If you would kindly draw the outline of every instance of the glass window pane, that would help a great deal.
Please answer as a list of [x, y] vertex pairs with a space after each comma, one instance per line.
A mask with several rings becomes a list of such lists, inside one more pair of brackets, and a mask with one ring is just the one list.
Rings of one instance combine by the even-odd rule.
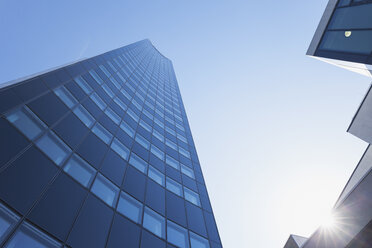
[[96, 73], [92, 68], [89, 72], [91, 76], [95, 79], [98, 84], [101, 85], [103, 84], [103, 81], [97, 73]]
[[210, 248], [208, 240], [192, 232], [190, 232], [190, 236], [191, 248]]
[[60, 139], [52, 132], [50, 131], [39, 139], [36, 142], [37, 147], [39, 147], [50, 159], [54, 161], [56, 165], [60, 166], [71, 152], [71, 149]]
[[181, 172], [186, 175], [194, 179], [195, 179], [194, 171], [190, 168], [182, 164], [181, 165]]
[[172, 129], [167, 126], [166, 125], [165, 129], [167, 132], [175, 136], [176, 136], [176, 132]]
[[121, 93], [129, 100], [131, 100], [131, 96], [129, 94], [123, 87], [121, 90]]
[[109, 144], [113, 136], [110, 132], [101, 125], [99, 123], [95, 123], [97, 124], [92, 128], [92, 132], [96, 134], [99, 138], [107, 144]]
[[131, 137], [133, 138], [135, 133], [134, 129], [133, 129], [124, 121], [122, 121], [120, 125], [120, 128], [125, 132]]
[[144, 214], [143, 227], [159, 237], [164, 238], [165, 234], [165, 221], [163, 217], [150, 209], [146, 207], [145, 210]]
[[123, 110], [125, 111], [127, 108], [126, 104], [117, 97], [114, 99], [114, 102], [119, 105], [122, 109]]
[[153, 119], [153, 115], [149, 113], [146, 109], [143, 109], [142, 113], [150, 119], [152, 120]]
[[168, 177], [166, 177], [166, 188], [170, 191], [176, 194], [177, 195], [182, 197], [183, 196], [182, 187], [180, 184], [173, 180]]
[[168, 139], [166, 139], [166, 145], [170, 147], [175, 150], [177, 150], [177, 145], [173, 142]]
[[186, 229], [168, 220], [167, 223], [167, 238], [168, 242], [173, 244], [181, 248], [188, 248], [189, 246], [188, 238], [188, 234]]
[[163, 122], [162, 122], [156, 118], [154, 120], [156, 124], [160, 126], [162, 128], [164, 128], [164, 126]]
[[9, 209], [4, 206], [1, 203], [0, 206], [0, 244], [9, 233], [18, 221], [19, 219], [19, 217]]
[[185, 131], [184, 127], [181, 125], [177, 123], [176, 122], [176, 127], [182, 131]]
[[111, 108], [107, 108], [105, 111], [106, 115], [115, 123], [118, 125], [119, 125], [121, 119], [120, 118]]
[[129, 152], [130, 152], [128, 148], [117, 139], [115, 137], [111, 145], [111, 147], [117, 154], [123, 158], [123, 159], [128, 160]]
[[154, 129], [153, 130], [153, 135], [158, 139], [163, 142], [164, 142], [164, 136]]
[[175, 169], [180, 170], [180, 166], [178, 161], [171, 157], [167, 155], [166, 156], [166, 162], [167, 164]]
[[148, 150], [150, 149], [150, 142], [146, 139], [137, 133], [136, 137], [135, 138], [136, 141], [141, 145]]
[[24, 222], [22, 225], [17, 231], [8, 244], [5, 245], [6, 248], [21, 248], [25, 247], [34, 248], [53, 248], [62, 247], [62, 245], [44, 233], [34, 227], [28, 223]]
[[109, 65], [114, 72], [116, 71], [116, 69], [113, 64], [109, 61], [107, 61], [107, 65], [108, 63]]
[[91, 190], [94, 194], [110, 206], [112, 207], [115, 203], [118, 196], [119, 191], [118, 187], [117, 187], [102, 175], [98, 174], [97, 178], [95, 180]]
[[64, 171], [84, 186], [89, 187], [92, 181], [95, 174], [96, 170], [86, 162], [77, 155], [75, 153], [69, 160], [64, 167]]
[[112, 98], [114, 97], [114, 94], [110, 88], [105, 84], [103, 85], [102, 86], [102, 87], [107, 94]]
[[174, 125], [174, 120], [171, 119], [167, 116], [165, 116], [165, 120]]
[[139, 121], [139, 119], [138, 115], [133, 112], [133, 109], [132, 111], [129, 107], [127, 110], [127, 114], [134, 120], [137, 122]]
[[160, 149], [153, 145], [151, 147], [151, 152], [157, 157], [163, 161], [164, 161], [164, 152], [160, 150]]
[[42, 131], [46, 129], [47, 127], [28, 107], [24, 106], [25, 107], [19, 108], [17, 109], [6, 116], [7, 120], [10, 122], [20, 130], [25, 136], [31, 140], [32, 140], [42, 133]]
[[110, 80], [117, 89], [120, 90], [121, 86], [120, 85], [115, 78], [111, 77]]
[[89, 128], [92, 126], [95, 120], [91, 114], [81, 105], [78, 105], [73, 111], [74, 114]]
[[350, 4], [351, 0], [339, 0], [339, 2], [338, 6], [346, 6]]
[[130, 158], [129, 163], [134, 167], [143, 173], [145, 173], [146, 175], [148, 165], [147, 162], [142, 159], [134, 153], [132, 151]]
[[191, 157], [189, 152], [181, 147], [179, 147], [179, 152], [186, 157], [190, 159]]
[[70, 108], [71, 108], [77, 104], [78, 102], [67, 89], [63, 86], [62, 86], [55, 89], [54, 90], [55, 94]]
[[106, 108], [106, 103], [96, 94], [98, 93], [93, 93], [90, 97], [102, 111], [103, 110]]
[[99, 67], [105, 74], [109, 79], [110, 75], [110, 74], [104, 65], [99, 65]]
[[146, 130], [149, 132], [151, 132], [151, 126], [146, 123], [145, 121], [141, 120], [139, 124]]
[[137, 101], [133, 99], [132, 102], [133, 105], [140, 111], [141, 111], [142, 107]]
[[184, 186], [184, 191], [185, 199], [194, 204], [198, 206], [200, 206], [200, 202], [199, 195], [193, 191], [185, 187]]
[[117, 210], [125, 216], [137, 223], [141, 223], [143, 205], [138, 201], [126, 193], [125, 192], [121, 192], [121, 193], [118, 205]]
[[90, 94], [93, 90], [89, 84], [80, 76], [77, 77], [73, 79], [86, 94]]
[[370, 54], [372, 51], [372, 45], [371, 47], [372, 39], [372, 30], [355, 30], [350, 32], [352, 33], [347, 36], [344, 31], [327, 31], [323, 37], [319, 49], [323, 49], [327, 50], [354, 53], [366, 54]]
[[177, 134], [177, 138], [187, 144], [188, 143], [186, 138], [179, 134]]
[[[330, 22], [327, 29], [351, 30], [349, 29], [368, 29], [372, 28], [372, 15], [371, 17], [372, 5], [370, 4], [362, 4], [364, 5], [359, 5], [347, 8], [340, 8], [336, 9]], [[354, 0], [354, 3], [358, 1]], [[363, 1], [365, 0], [358, 0]]]
[[127, 81], [126, 80], [122, 75], [120, 71], [118, 71], [117, 74], [122, 81], [123, 82]]
[[153, 180], [159, 184], [163, 186], [164, 186], [165, 182], [165, 178], [164, 174], [154, 168], [155, 167], [149, 166], [148, 176]]

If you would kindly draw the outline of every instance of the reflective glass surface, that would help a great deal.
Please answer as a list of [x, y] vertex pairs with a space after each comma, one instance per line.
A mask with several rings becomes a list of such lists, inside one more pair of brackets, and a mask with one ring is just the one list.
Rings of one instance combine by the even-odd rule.
[[95, 180], [92, 187], [92, 192], [107, 204], [110, 206], [114, 206], [115, 203], [118, 195], [119, 191], [118, 187], [117, 187], [106, 178], [100, 174], [99, 173]]
[[188, 235], [187, 230], [176, 224], [170, 221], [167, 221], [167, 236], [168, 242], [169, 242], [181, 248], [188, 248], [189, 246]]
[[142, 136], [138, 134], [137, 134], [135, 138], [136, 141], [145, 148], [148, 149], [150, 149], [150, 142]]
[[132, 153], [130, 157], [129, 163], [134, 167], [143, 173], [146, 173], [147, 171], [148, 164], [143, 159], [136, 155], [137, 154]]
[[27, 107], [23, 107], [14, 111], [7, 115], [7, 119], [14, 125], [27, 137], [32, 140], [42, 133], [42, 131], [46, 129], [46, 125], [28, 108]]
[[372, 1], [353, 0], [355, 1], [347, 0], [340, 0], [332, 15], [315, 54], [316, 56], [327, 57], [336, 59], [370, 64], [372, 48], [372, 17], [371, 13], [372, 9]]
[[75, 153], [68, 161], [64, 167], [64, 171], [84, 186], [87, 187], [90, 185], [96, 172], [96, 170], [86, 162], [77, 155]]
[[144, 213], [144, 217], [143, 224], [144, 228], [145, 228], [157, 236], [162, 238], [165, 237], [165, 221], [163, 217], [150, 209], [146, 207]]
[[83, 106], [79, 105], [73, 111], [76, 116], [89, 128], [93, 125], [94, 121], [95, 121], [91, 114], [86, 110]]
[[107, 108], [105, 111], [105, 112], [110, 119], [118, 125], [119, 125], [120, 121], [120, 117], [110, 108]]
[[142, 206], [141, 202], [140, 202], [124, 192], [121, 192], [117, 209], [119, 212], [128, 218], [137, 223], [141, 223], [142, 213], [143, 206]]
[[184, 191], [185, 199], [194, 204], [198, 206], [200, 206], [200, 202], [199, 195], [191, 190], [185, 187], [184, 186]]
[[52, 132], [51, 131], [46, 134], [36, 141], [36, 144], [50, 159], [54, 161], [56, 165], [60, 166], [71, 152], [71, 149], [60, 139]]
[[19, 219], [19, 217], [14, 213], [3, 205], [1, 203], [0, 205], [0, 242], [2, 242], [7, 235], [8, 235]]
[[159, 184], [163, 186], [165, 185], [165, 178], [164, 174], [163, 174], [159, 171], [153, 167], [151, 166], [149, 166], [148, 174], [149, 178], [150, 178]]
[[126, 160], [128, 160], [129, 153], [129, 149], [117, 139], [115, 137], [111, 145], [111, 147], [114, 151], [118, 153], [118, 155], [125, 159]]
[[194, 171], [190, 168], [182, 164], [181, 165], [181, 172], [186, 175], [194, 179], [195, 178]]
[[[161, 242], [164, 247], [198, 247], [205, 248], [209, 241], [212, 247], [222, 247], [219, 237], [206, 188], [171, 61], [158, 52], [147, 39], [70, 65], [26, 81], [0, 89], [0, 95], [11, 95], [10, 102], [1, 107], [4, 115], [0, 137], [4, 137], [7, 154], [1, 152], [0, 189], [0, 237], [5, 247], [28, 247], [32, 248], [55, 247], [137, 247], [141, 246], [159, 247]], [[23, 102], [25, 93], [16, 89], [24, 85], [32, 89], [27, 92], [29, 101]], [[7, 203], [3, 209], [1, 203]]]
[[93, 90], [89, 84], [85, 81], [85, 79], [80, 76], [79, 76], [74, 79], [75, 81], [86, 94], [90, 94]]
[[89, 71], [89, 74], [95, 79], [98, 84], [102, 85], [103, 83], [103, 81], [99, 75], [98, 75], [93, 69]]
[[166, 180], [166, 188], [170, 191], [182, 197], [183, 196], [182, 187], [180, 184], [173, 180], [167, 177]]
[[78, 102], [64, 86], [62, 86], [55, 89], [54, 90], [55, 94], [70, 108], [71, 108], [77, 104]]
[[27, 224], [26, 222], [22, 224], [21, 228], [17, 231], [8, 244], [5, 245], [6, 248], [19, 248], [23, 247], [36, 248], [54, 248], [61, 247], [63, 246], [56, 241], [43, 233], [28, 223]]
[[109, 144], [113, 136], [108, 130], [98, 123], [96, 123], [96, 125], [92, 128], [92, 132], [96, 134], [99, 138], [107, 144]]
[[106, 105], [104, 101], [95, 93], [93, 93], [90, 97], [101, 110], [104, 110], [106, 107]]
[[124, 131], [131, 137], [133, 138], [135, 133], [135, 131], [124, 121], [122, 121], [120, 125], [120, 128]]
[[192, 232], [190, 232], [190, 238], [191, 248], [210, 248], [208, 240]]
[[166, 163], [170, 166], [178, 170], [180, 170], [180, 166], [178, 161], [171, 157], [167, 155], [166, 158]]

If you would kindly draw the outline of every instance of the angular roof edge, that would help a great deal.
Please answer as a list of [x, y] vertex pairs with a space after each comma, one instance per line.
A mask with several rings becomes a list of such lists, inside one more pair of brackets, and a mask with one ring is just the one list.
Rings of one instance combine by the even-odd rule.
[[329, 1], [324, 12], [316, 30], [312, 40], [310, 44], [306, 54], [309, 55], [314, 55], [317, 48], [320, 42], [324, 32], [327, 26], [334, 9], [335, 8], [338, 1], [339, 0], [329, 0]]

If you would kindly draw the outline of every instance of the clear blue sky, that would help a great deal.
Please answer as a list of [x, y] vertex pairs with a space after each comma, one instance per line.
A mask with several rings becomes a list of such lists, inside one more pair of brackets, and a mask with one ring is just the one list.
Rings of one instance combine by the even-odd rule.
[[290, 233], [308, 236], [320, 225], [323, 217], [332, 207], [367, 145], [346, 132], [347, 128], [369, 85], [369, 79], [305, 56], [306, 50], [328, 0], [272, 0], [266, 1], [228, 0], [199, 1], [163, 0], [134, 1], [112, 0], [103, 1], [87, 0], [66, 0], [62, 1], [38, 0], [28, 1], [0, 0], [0, 83], [24, 76], [85, 57], [90, 57], [148, 37], [162, 53], [173, 61], [207, 184], [224, 248], [251, 247], [282, 247]]

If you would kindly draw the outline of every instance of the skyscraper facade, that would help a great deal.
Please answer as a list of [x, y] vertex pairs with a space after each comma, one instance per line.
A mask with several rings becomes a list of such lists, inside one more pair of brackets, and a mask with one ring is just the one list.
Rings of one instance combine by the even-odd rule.
[[[370, 145], [372, 141], [372, 92], [370, 87], [347, 131], [366, 142], [368, 146], [334, 206], [333, 211], [334, 224], [330, 227], [319, 227], [300, 248], [372, 248], [372, 149]], [[372, 70], [372, 0], [329, 0], [328, 4], [308, 50], [307, 54], [321, 60], [370, 77]]]
[[162, 55], [147, 39], [118, 49], [35, 76], [0, 86], [0, 247], [13, 248], [95, 247], [192, 248], [218, 248], [222, 247], [176, 78], [171, 61]]

